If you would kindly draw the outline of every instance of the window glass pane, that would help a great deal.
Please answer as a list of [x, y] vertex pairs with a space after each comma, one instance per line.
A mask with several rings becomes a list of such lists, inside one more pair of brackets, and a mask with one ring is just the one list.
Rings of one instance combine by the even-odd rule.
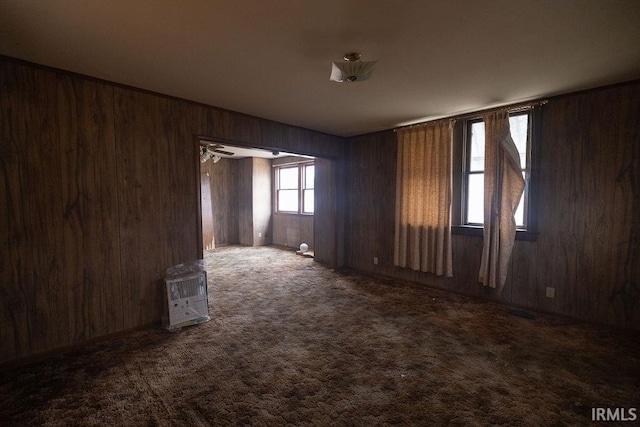
[[304, 203], [303, 212], [306, 213], [313, 213], [314, 211], [314, 190], [312, 189], [310, 190], [304, 190]]
[[[525, 227], [524, 220], [524, 198], [525, 192], [523, 192], [517, 209], [514, 216], [515, 218], [516, 226], [519, 227]], [[525, 174], [523, 171], [523, 178], [525, 178], [526, 180]]]
[[527, 159], [527, 154], [528, 124], [529, 114], [522, 114], [509, 117], [510, 129], [511, 135], [520, 155], [520, 163], [522, 169], [526, 169], [527, 165], [526, 163]]
[[524, 225], [524, 211], [523, 207], [524, 203], [524, 193], [521, 198], [517, 209], [515, 213], [515, 219], [517, 228], [518, 227], [523, 227]]
[[484, 174], [471, 174], [468, 176], [467, 199], [467, 223], [476, 224], [482, 224], [484, 221]]
[[309, 165], [305, 166], [305, 188], [311, 189], [314, 188], [314, 174], [315, 170], [314, 165]]
[[470, 156], [470, 171], [484, 171], [485, 143], [485, 134], [484, 121], [479, 122], [473, 122], [471, 125], [471, 133]]
[[298, 212], [298, 189], [292, 190], [278, 190], [278, 210], [281, 211]]
[[283, 168], [279, 169], [279, 189], [298, 189], [298, 167], [292, 167], [290, 168]]

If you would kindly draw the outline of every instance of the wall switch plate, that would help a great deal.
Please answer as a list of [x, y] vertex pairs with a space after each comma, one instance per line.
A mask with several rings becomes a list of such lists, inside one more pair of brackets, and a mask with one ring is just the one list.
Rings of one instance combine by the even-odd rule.
[[550, 298], [554, 298], [555, 296], [555, 288], [551, 287], [546, 287], [546, 297]]
[[258, 234], [258, 237], [262, 237], [262, 233], [260, 231]]
[[374, 265], [378, 265], [378, 257], [373, 257], [373, 263]]

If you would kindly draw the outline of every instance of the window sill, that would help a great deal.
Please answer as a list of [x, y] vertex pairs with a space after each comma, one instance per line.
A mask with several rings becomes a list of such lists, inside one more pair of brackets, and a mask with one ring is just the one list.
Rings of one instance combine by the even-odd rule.
[[273, 215], [290, 216], [299, 216], [312, 217], [315, 215], [312, 213], [303, 213], [293, 212], [281, 211], [277, 211], [273, 213], [275, 214]]
[[[461, 235], [481, 237], [483, 236], [483, 227], [476, 226], [472, 226], [454, 225], [451, 229], [453, 234], [457, 235]], [[515, 239], [518, 240], [535, 242], [537, 239], [538, 233], [533, 231], [525, 230], [517, 230]]]

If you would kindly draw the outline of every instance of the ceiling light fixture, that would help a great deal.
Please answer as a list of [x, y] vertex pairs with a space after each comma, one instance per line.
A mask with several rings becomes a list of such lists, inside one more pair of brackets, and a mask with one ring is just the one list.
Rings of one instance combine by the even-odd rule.
[[332, 62], [332, 70], [330, 78], [330, 81], [339, 82], [356, 82], [366, 80], [370, 78], [376, 66], [377, 61], [360, 61], [361, 54], [357, 52], [349, 52], [343, 56], [344, 62]]

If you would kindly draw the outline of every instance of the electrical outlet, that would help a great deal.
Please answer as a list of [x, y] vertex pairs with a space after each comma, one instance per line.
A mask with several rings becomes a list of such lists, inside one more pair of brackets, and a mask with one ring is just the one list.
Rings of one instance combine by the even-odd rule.
[[551, 287], [546, 287], [546, 297], [550, 298], [554, 298], [555, 296], [555, 288]]
[[374, 265], [378, 265], [378, 257], [373, 257], [373, 263]]

